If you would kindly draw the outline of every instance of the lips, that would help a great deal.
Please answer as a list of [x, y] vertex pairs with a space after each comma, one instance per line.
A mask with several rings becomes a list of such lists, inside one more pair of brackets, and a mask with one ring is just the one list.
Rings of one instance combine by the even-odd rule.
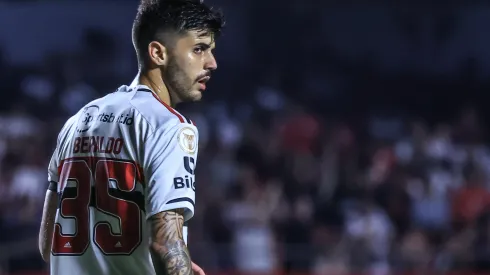
[[210, 80], [210, 76], [204, 76], [206, 77], [199, 78], [197, 82], [198, 82], [200, 86], [200, 90], [203, 91], [206, 89], [206, 82]]
[[197, 80], [199, 81], [196, 82], [203, 84], [204, 84], [210, 80], [210, 76], [206, 76], [204, 77], [203, 77]]

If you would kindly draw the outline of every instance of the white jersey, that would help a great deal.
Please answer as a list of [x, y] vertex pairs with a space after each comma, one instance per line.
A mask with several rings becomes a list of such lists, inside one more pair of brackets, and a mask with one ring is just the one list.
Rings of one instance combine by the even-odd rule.
[[146, 275], [155, 273], [149, 253], [149, 229], [146, 223], [146, 218], [163, 211], [181, 208], [185, 209], [185, 222], [193, 216], [195, 197], [194, 173], [198, 148], [198, 131], [194, 124], [175, 110], [158, 99], [146, 85], [120, 86], [117, 91], [89, 103], [66, 122], [59, 135], [56, 148], [49, 165], [48, 180], [57, 183], [57, 191], [60, 196], [53, 239], [50, 263], [51, 275], [77, 275], [81, 274], [116, 275], [123, 274]]

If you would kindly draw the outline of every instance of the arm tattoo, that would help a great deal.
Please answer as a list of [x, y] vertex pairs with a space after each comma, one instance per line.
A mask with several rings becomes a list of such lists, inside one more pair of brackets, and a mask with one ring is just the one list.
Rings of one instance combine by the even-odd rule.
[[184, 220], [183, 216], [184, 210], [181, 209], [158, 213], [149, 219], [151, 225], [152, 233], [151, 252], [153, 261], [157, 274], [174, 275], [193, 275], [190, 256], [183, 239], [183, 226]]

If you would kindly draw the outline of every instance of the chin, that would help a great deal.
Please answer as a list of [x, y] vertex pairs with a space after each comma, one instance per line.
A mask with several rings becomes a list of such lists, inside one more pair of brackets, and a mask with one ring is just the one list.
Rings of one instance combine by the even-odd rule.
[[198, 90], [194, 91], [191, 94], [192, 101], [200, 101], [202, 98], [202, 92]]
[[185, 97], [183, 101], [186, 102], [193, 102], [200, 101], [202, 98], [202, 92], [198, 90], [194, 90], [185, 96]]

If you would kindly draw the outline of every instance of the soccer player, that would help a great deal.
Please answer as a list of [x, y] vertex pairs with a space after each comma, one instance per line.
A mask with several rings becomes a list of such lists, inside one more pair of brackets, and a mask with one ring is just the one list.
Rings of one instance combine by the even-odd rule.
[[46, 195], [39, 237], [39, 248], [44, 260], [50, 263], [51, 275], [103, 274], [205, 274], [202, 270], [191, 261], [187, 247], [187, 234], [184, 225], [194, 214], [195, 194], [195, 171], [199, 141], [198, 131], [194, 123], [173, 108], [179, 102], [200, 100], [211, 74], [218, 66], [213, 53], [215, 41], [225, 23], [221, 14], [200, 1], [183, 0], [143, 0], [139, 7], [133, 27], [133, 42], [139, 62], [139, 73], [131, 85], [119, 87], [116, 91], [89, 103], [65, 123], [60, 132], [48, 169], [49, 186]]

